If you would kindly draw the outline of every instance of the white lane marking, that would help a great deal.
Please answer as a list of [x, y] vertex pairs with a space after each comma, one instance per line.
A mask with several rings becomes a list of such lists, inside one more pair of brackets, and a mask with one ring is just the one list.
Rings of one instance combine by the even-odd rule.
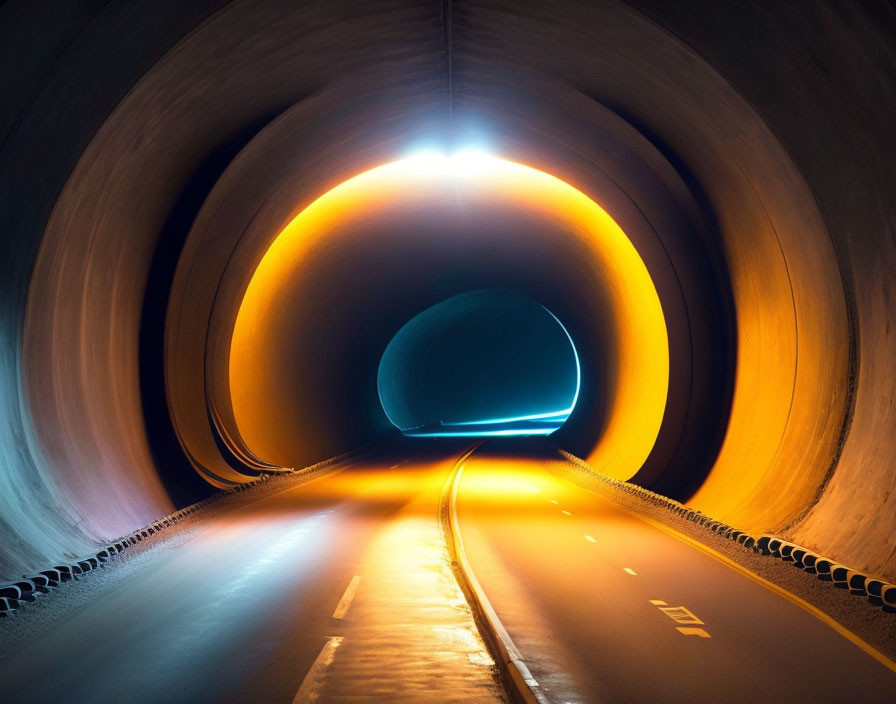
[[589, 535], [584, 535], [585, 539], [592, 543], [596, 543], [596, 539]]
[[343, 596], [337, 606], [333, 614], [333, 618], [338, 619], [342, 619], [345, 615], [349, 608], [359, 585], [360, 577], [356, 575], [351, 580]]
[[550, 499], [550, 502], [553, 504], [557, 505], [558, 503], [558, 501], [554, 499]]
[[390, 469], [395, 469], [397, 468], [406, 462], [407, 462], [407, 459], [403, 460], [401, 460], [401, 461], [391, 467]]
[[635, 576], [638, 574], [631, 568], [627, 567], [622, 570], [631, 575]]
[[335, 652], [345, 638], [341, 636], [329, 637], [327, 642], [307, 673], [293, 700], [293, 704], [305, 704], [318, 701], [320, 697], [320, 690], [326, 668], [331, 664], [335, 656]]
[[534, 492], [540, 492], [540, 490], [539, 488], [534, 486], [535, 485], [529, 485], [529, 489]]
[[562, 513], [565, 515], [570, 516], [572, 515], [571, 512], [570, 512], [566, 510], [562, 510]]

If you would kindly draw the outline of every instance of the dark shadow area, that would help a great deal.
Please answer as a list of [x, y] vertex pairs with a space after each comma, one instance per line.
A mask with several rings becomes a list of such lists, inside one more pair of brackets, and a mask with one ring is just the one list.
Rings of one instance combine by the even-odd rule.
[[[688, 388], [679, 389], [675, 385], [685, 376], [670, 368], [670, 397], [685, 395], [687, 399], [686, 419], [679, 435], [670, 438], [661, 431], [654, 451], [631, 481], [666, 496], [684, 502], [690, 499], [707, 477], [717, 457], [727, 430], [733, 395], [737, 362], [737, 320], [731, 283], [726, 273], [725, 256], [720, 247], [721, 231], [717, 214], [710, 198], [683, 158], [646, 125], [635, 116], [611, 102], [603, 102], [639, 131], [665, 158], [686, 185], [700, 210], [707, 231], [702, 238], [695, 234], [687, 249], [693, 268], [691, 283], [702, 294], [689, 300], [688, 319], [675, 326], [690, 335], [690, 364]], [[664, 444], [676, 447], [671, 456], [664, 449]]]
[[[279, 113], [273, 113], [260, 118], [236, 133], [210, 153], [197, 168], [181, 192], [164, 225], [150, 265], [141, 315], [139, 338], [139, 372], [140, 394], [148, 442], [160, 478], [175, 505], [184, 506], [210, 495], [213, 489], [192, 467], [180, 444], [171, 421], [165, 391], [164, 370], [165, 358], [164, 343], [165, 321], [171, 287], [179, 257], [191, 227], [205, 199], [228, 165], [244, 146]], [[223, 453], [226, 448], [224, 443], [219, 443]]]

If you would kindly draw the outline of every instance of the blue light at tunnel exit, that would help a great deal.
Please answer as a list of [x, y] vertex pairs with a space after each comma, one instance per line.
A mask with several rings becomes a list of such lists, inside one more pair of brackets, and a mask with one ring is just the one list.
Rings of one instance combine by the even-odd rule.
[[[412, 319], [396, 336], [396, 349], [404, 349], [398, 339], [413, 339], [413, 334], [419, 334], [417, 341], [431, 334], [420, 332], [429, 325], [428, 320], [445, 320], [431, 313], [441, 308], [450, 314], [461, 309], [466, 315], [499, 300], [497, 305], [528, 306], [527, 320], [535, 320], [539, 315], [541, 322], [534, 327], [554, 341], [543, 349], [552, 349], [551, 354], [544, 358], [545, 369], [537, 365], [527, 371], [527, 375], [552, 379], [555, 387], [566, 391], [545, 394], [543, 382], [539, 392], [530, 395], [519, 380], [511, 392], [515, 401], [502, 409], [512, 412], [492, 415], [471, 413], [463, 418], [472, 409], [456, 403], [435, 415], [439, 421], [420, 417], [414, 423], [406, 405], [396, 418], [389, 410], [396, 411], [395, 402], [389, 404], [390, 392], [380, 384], [380, 397], [389, 420], [406, 435], [417, 437], [479, 437], [546, 436], [556, 432], [567, 420], [578, 402], [581, 384], [581, 365], [575, 345], [567, 329], [551, 311], [532, 300], [509, 292], [493, 290], [472, 292], [443, 302]], [[529, 330], [517, 331], [519, 344], [526, 348], [539, 346], [542, 337], [527, 334]], [[563, 393], [568, 394], [562, 408], [551, 407], [550, 399], [563, 401]], [[382, 365], [384, 369], [394, 369], [396, 365], [387, 360], [389, 353], [388, 347]], [[512, 413], [514, 406], [521, 408], [518, 414]], [[574, 363], [574, 381], [569, 377]], [[405, 328], [412, 333], [401, 337]], [[501, 296], [508, 299], [502, 302]]]

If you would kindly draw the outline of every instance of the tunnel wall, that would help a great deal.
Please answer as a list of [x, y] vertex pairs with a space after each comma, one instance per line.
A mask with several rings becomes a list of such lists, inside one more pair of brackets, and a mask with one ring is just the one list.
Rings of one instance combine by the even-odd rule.
[[[787, 526], [779, 526], [795, 540], [855, 563], [867, 565], [892, 577], [896, 572], [896, 517], [891, 498], [896, 487], [896, 473], [893, 469], [896, 377], [893, 372], [893, 324], [896, 313], [896, 292], [893, 285], [896, 225], [892, 196], [896, 191], [896, 141], [891, 130], [896, 103], [893, 87], [896, 76], [896, 10], [887, 2], [821, 4], [808, 13], [793, 5], [770, 9], [744, 3], [723, 14], [718, 6], [707, 12], [698, 25], [675, 11], [673, 22], [679, 35], [701, 46], [701, 52], [720, 69], [757, 108], [785, 146], [809, 188], [827, 228], [838, 260], [840, 280], [849, 316], [850, 368], [846, 379], [832, 391], [831, 404], [846, 395], [851, 403], [818, 498]], [[768, 26], [762, 46], [740, 39], [726, 52], [695, 41], [695, 35], [738, 36], [736, 30], [722, 28]], [[649, 8], [662, 23], [674, 8], [656, 5]]]
[[[232, 341], [228, 368], [208, 369], [209, 377], [229, 375], [229, 395], [215, 399], [215, 406], [232, 405], [237, 423], [228, 434], [241, 436], [266, 459], [283, 464], [302, 454], [307, 442], [298, 428], [313, 427], [318, 435], [334, 417], [341, 426], [352, 412], [343, 409], [376, 404], [375, 374], [387, 342], [406, 320], [435, 301], [491, 283], [540, 301], [550, 297], [554, 309], [578, 321], [571, 334], [581, 344], [584, 358], [600, 360], [603, 370], [587, 364], [593, 375], [586, 395], [575, 406], [585, 406], [599, 437], [590, 455], [608, 474], [628, 478], [647, 458], [662, 420], [668, 387], [668, 343], [661, 303], [642, 259], [616, 223], [584, 194], [546, 173], [502, 159], [461, 156], [456, 159], [408, 158], [362, 173], [323, 195], [289, 223], [270, 245], [246, 289], [235, 301], [217, 300], [223, 321], [229, 318]], [[236, 272], [246, 268], [231, 259]]]
[[[164, 1], [151, 7], [137, 3], [76, 2], [6, 3], [0, 8], [0, 50], [4, 69], [0, 76], [2, 147], [0, 151], [0, 328], [0, 389], [0, 535], [0, 577], [12, 577], [29, 568], [86, 551], [118, 529], [122, 533], [168, 511], [171, 503], [159, 491], [155, 472], [134, 485], [129, 469], [118, 462], [94, 464], [97, 455], [91, 450], [89, 457], [68, 456], [62, 460], [40, 441], [34, 422], [41, 410], [32, 411], [29, 404], [44, 401], [30, 397], [23, 378], [26, 366], [43, 375], [55, 365], [53, 351], [32, 351], [30, 359], [23, 354], [23, 327], [32, 270], [45, 228], [65, 183], [107, 116], [132, 86], [186, 33], [224, 3], [196, 2], [186, 6]], [[92, 501], [90, 506], [82, 506], [69, 490], [74, 482], [98, 498], [111, 486], [125, 504]], [[68, 240], [71, 248], [87, 258], [79, 233]], [[57, 397], [60, 405], [83, 403], [76, 387], [69, 398]], [[82, 291], [77, 287], [64, 292], [71, 306]], [[132, 377], [121, 394], [133, 396]], [[54, 435], [59, 445], [65, 442], [61, 435]], [[110, 413], [103, 418], [115, 422]]]
[[[893, 194], [896, 190], [894, 10], [888, 3], [759, 4], [747, 2], [572, 2], [544, 7], [492, 1], [453, 3], [449, 48], [441, 3], [368, 3], [350, 10], [327, 3], [221, 2], [118, 2], [7, 3], [0, 8], [0, 53], [16, 71], [3, 71], [0, 161], [0, 268], [0, 448], [0, 577], [78, 551], [158, 517], [198, 488], [189, 466], [217, 486], [243, 480], [260, 467], [248, 445], [222, 450], [219, 429], [231, 426], [224, 379], [205, 372], [226, 362], [230, 328], [225, 301], [236, 302], [273, 237], [312, 199], [354, 174], [390, 160], [417, 137], [445, 127], [482, 133], [497, 152], [561, 177], [595, 199], [629, 234], [654, 277], [668, 319], [674, 383], [660, 435], [635, 480], [681, 498], [738, 527], [779, 532], [857, 567], [895, 577], [896, 515], [890, 498], [896, 488], [896, 419], [891, 322], [896, 310]], [[292, 462], [310, 462], [373, 438], [384, 428], [377, 409], [364, 402], [340, 424], [332, 417]], [[146, 414], [146, 345], [156, 345], [167, 371], [155, 379], [170, 405], [174, 453], [161, 451]], [[592, 416], [573, 417], [557, 441], [584, 456], [599, 442]], [[167, 304], [166, 340], [146, 338], [144, 317], [149, 294]], [[162, 243], [169, 251], [171, 277], [153, 277]], [[562, 318], [577, 326], [575, 305]]]

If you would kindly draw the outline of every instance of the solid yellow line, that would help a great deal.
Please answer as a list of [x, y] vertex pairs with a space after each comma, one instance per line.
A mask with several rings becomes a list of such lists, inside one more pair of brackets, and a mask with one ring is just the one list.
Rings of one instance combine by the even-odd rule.
[[631, 511], [613, 502], [621, 510], [648, 524], [697, 549], [787, 600], [803, 609], [823, 622], [890, 670], [896, 673], [896, 663], [850, 630], [816, 607], [781, 587], [754, 573], [745, 567], [700, 542], [681, 533], [673, 528], [651, 518]]
[[678, 627], [677, 630], [684, 635], [696, 635], [702, 638], [711, 638], [710, 634], [705, 630], [700, 628]]

